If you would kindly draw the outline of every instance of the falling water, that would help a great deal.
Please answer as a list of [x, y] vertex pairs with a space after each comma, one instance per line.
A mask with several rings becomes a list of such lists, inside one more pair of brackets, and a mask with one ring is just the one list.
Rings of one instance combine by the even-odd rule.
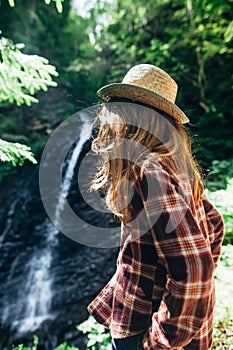
[[0, 248], [1, 248], [8, 233], [12, 223], [13, 215], [15, 211], [15, 207], [18, 201], [18, 199], [14, 200], [16, 201], [13, 201], [10, 207], [9, 211], [7, 215], [7, 218], [5, 226], [3, 231], [0, 237]]
[[60, 214], [63, 209], [64, 205], [64, 203], [69, 192], [70, 187], [71, 183], [74, 173], [74, 169], [76, 165], [79, 155], [82, 149], [83, 145], [91, 136], [91, 129], [90, 122], [88, 121], [84, 121], [81, 132], [80, 136], [79, 141], [74, 149], [68, 164], [65, 174], [64, 179], [62, 183], [57, 205], [55, 211], [55, 223], [58, 223], [59, 221]]
[[[19, 300], [23, 300], [23, 307], [18, 308], [18, 314], [14, 323], [13, 326], [17, 327], [18, 332], [22, 333], [36, 329], [43, 321], [54, 317], [50, 313], [50, 309], [52, 297], [52, 277], [50, 274], [50, 268], [53, 256], [53, 248], [58, 244], [57, 237], [58, 231], [48, 219], [41, 225], [37, 226], [36, 230], [44, 232], [45, 239], [43, 248], [36, 252], [34, 254], [28, 264], [27, 269], [27, 281], [25, 285], [25, 291], [20, 291]], [[57, 204], [55, 210], [55, 224], [59, 222], [60, 213], [63, 209], [65, 201], [70, 189], [75, 167], [84, 143], [91, 137], [91, 129], [90, 120], [81, 120], [83, 123], [79, 139], [74, 148], [67, 165], [61, 186]]]
[[[51, 279], [49, 275], [49, 269], [51, 264], [52, 258], [52, 253], [50, 248], [44, 249], [39, 253], [35, 253], [32, 258], [29, 262], [27, 268], [28, 272], [27, 281], [25, 285], [25, 288], [28, 293], [25, 298], [25, 302], [21, 304], [20, 302], [23, 296], [23, 292], [19, 297], [19, 304], [18, 313], [16, 317], [16, 320], [13, 325], [17, 327], [19, 333], [21, 333], [36, 329], [43, 321], [47, 319], [52, 318], [52, 315], [49, 315], [49, 310], [51, 303], [52, 294], [51, 287]], [[49, 227], [46, 223], [45, 233], [50, 233]], [[50, 229], [53, 230], [52, 223]]]

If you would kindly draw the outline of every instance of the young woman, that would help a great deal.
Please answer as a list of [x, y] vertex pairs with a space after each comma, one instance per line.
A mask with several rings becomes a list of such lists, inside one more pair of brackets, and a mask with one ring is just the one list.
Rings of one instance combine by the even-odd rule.
[[104, 288], [88, 307], [89, 312], [102, 324], [111, 329], [112, 350], [163, 349], [207, 350], [211, 348], [213, 324], [213, 311], [215, 303], [214, 286], [214, 271], [219, 258], [223, 234], [223, 221], [221, 215], [205, 196], [200, 171], [191, 153], [190, 139], [183, 125], [189, 121], [187, 117], [175, 103], [177, 88], [175, 81], [165, 72], [157, 67], [146, 64], [141, 64], [131, 68], [121, 83], [107, 85], [98, 91], [99, 96], [106, 101], [97, 117], [98, 134], [93, 143], [93, 150], [102, 155], [102, 165], [92, 185], [93, 190], [105, 189], [106, 193], [106, 203], [109, 208], [121, 221], [121, 245], [115, 274]]

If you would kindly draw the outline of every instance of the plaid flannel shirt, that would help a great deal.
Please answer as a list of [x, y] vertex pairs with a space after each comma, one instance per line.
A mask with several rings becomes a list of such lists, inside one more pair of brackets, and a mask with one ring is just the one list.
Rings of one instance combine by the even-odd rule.
[[145, 170], [142, 180], [138, 175], [139, 170], [135, 170], [134, 183], [134, 193], [131, 204], [135, 217], [129, 224], [122, 224], [121, 231], [121, 246], [117, 262], [117, 268], [113, 277], [88, 307], [89, 312], [93, 315], [98, 322], [110, 328], [112, 337], [117, 338], [123, 338], [147, 331], [147, 337], [149, 350], [166, 349], [205, 350], [211, 348], [213, 324], [213, 311], [215, 303], [214, 280], [213, 276], [220, 254], [220, 249], [223, 237], [223, 221], [221, 215], [205, 196], [196, 206], [192, 194], [192, 185], [188, 179], [171, 175], [161, 159], [150, 163]]

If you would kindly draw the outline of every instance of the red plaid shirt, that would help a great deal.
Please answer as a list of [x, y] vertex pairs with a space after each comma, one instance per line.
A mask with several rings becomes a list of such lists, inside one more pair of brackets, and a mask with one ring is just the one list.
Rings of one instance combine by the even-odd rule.
[[117, 338], [122, 338], [134, 335], [148, 330], [148, 342], [149, 350], [165, 349], [206, 350], [211, 348], [213, 324], [213, 311], [215, 303], [214, 282], [214, 271], [220, 255], [220, 249], [223, 237], [223, 221], [221, 215], [205, 196], [196, 206], [193, 199], [191, 182], [187, 179], [171, 175], [162, 160], [152, 162], [145, 170], [143, 178], [139, 180], [138, 171], [141, 169], [135, 171], [134, 192], [131, 205], [135, 214], [134, 219], [128, 224], [122, 224], [122, 243], [118, 258], [116, 271], [113, 277], [88, 307], [89, 312], [93, 315], [98, 322], [110, 328], [112, 337]]

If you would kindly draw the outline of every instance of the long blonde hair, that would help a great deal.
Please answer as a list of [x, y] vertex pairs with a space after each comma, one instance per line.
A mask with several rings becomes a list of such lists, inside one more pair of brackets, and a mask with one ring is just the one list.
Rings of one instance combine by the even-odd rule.
[[101, 190], [105, 191], [106, 197], [106, 203], [109, 209], [118, 217], [123, 221], [130, 221], [131, 216], [128, 206], [123, 203], [128, 203], [129, 187], [129, 183], [132, 177], [134, 165], [144, 152], [149, 155], [141, 168], [140, 176], [143, 176], [143, 172], [148, 162], [154, 159], [161, 159], [170, 173], [179, 177], [180, 172], [189, 177], [192, 184], [193, 193], [195, 204], [199, 201], [203, 194], [204, 189], [200, 171], [191, 151], [191, 139], [187, 131], [183, 125], [177, 123], [175, 119], [160, 111], [136, 103], [122, 102], [111, 102], [103, 105], [95, 120], [94, 127], [98, 128], [98, 133], [92, 144], [92, 150], [96, 153], [101, 154], [102, 162], [91, 185], [91, 190]]

